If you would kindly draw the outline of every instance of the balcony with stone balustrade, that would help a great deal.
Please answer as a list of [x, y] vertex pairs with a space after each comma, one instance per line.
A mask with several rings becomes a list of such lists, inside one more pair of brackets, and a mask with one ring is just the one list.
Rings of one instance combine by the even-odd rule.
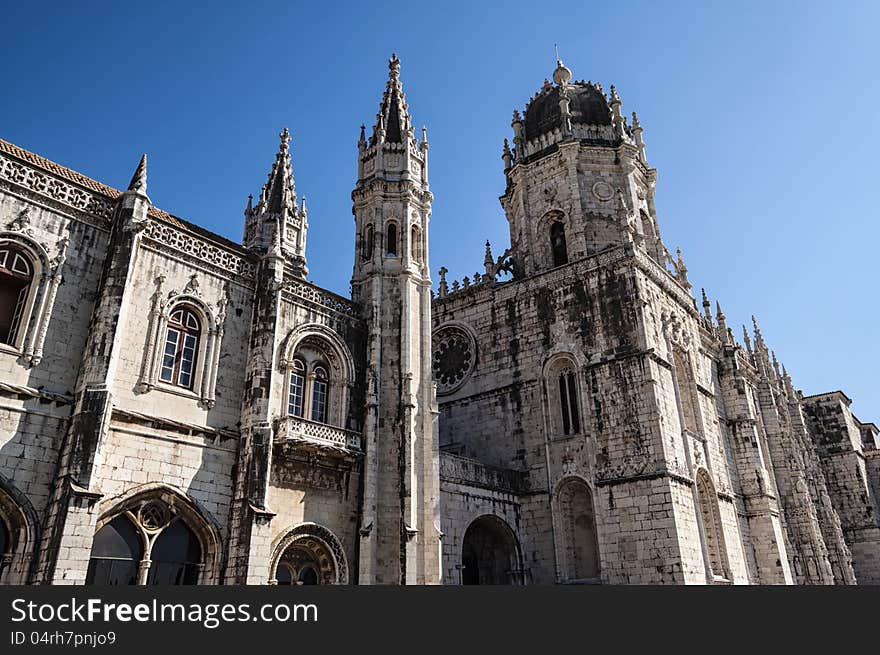
[[358, 432], [293, 416], [277, 418], [274, 443], [285, 451], [294, 450], [316, 451], [325, 454], [357, 458], [362, 456], [362, 434]]

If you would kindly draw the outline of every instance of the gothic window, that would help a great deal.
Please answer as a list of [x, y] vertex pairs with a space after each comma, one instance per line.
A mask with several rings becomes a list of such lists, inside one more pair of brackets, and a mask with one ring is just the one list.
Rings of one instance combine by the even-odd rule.
[[322, 423], [326, 423], [327, 415], [328, 383], [328, 378], [326, 369], [322, 366], [316, 366], [313, 371], [312, 394], [311, 420]]
[[576, 434], [580, 432], [580, 422], [579, 418], [575, 374], [571, 370], [566, 370], [558, 375], [560, 408], [562, 419], [563, 432], [565, 435], [572, 434]]
[[412, 258], [415, 263], [423, 263], [423, 247], [421, 233], [420, 229], [417, 226], [413, 225], [411, 229], [411, 238]]
[[372, 256], [374, 244], [374, 229], [372, 224], [368, 224], [365, 228], [363, 237], [362, 246], [361, 258], [365, 261], [369, 260]]
[[561, 533], [561, 572], [565, 581], [576, 581], [585, 582], [598, 580], [600, 575], [600, 563], [593, 498], [589, 486], [578, 478], [569, 478], [560, 484], [557, 496], [557, 508], [559, 515], [559, 529]]
[[204, 555], [201, 543], [193, 530], [177, 511], [162, 500], [153, 498], [145, 501], [119, 514], [97, 532], [94, 538], [86, 584], [93, 585], [192, 585], [198, 584]]
[[8, 244], [3, 244], [0, 248], [0, 343], [14, 345], [23, 327], [22, 323], [26, 318], [26, 308], [32, 285], [34, 274], [32, 263], [30, 259], [23, 251]]
[[699, 470], [696, 482], [699, 511], [703, 529], [704, 551], [708, 568], [713, 580], [718, 581], [729, 579], [729, 568], [722, 530], [717, 496], [710, 478], [705, 470]]
[[546, 371], [546, 385], [550, 410], [551, 434], [558, 436], [581, 434], [582, 426], [580, 407], [580, 397], [577, 370], [573, 362], [567, 357], [560, 357]]
[[288, 414], [292, 416], [303, 417], [303, 406], [305, 390], [305, 366], [301, 360], [295, 359], [292, 363], [289, 382], [288, 407]]
[[188, 389], [192, 388], [201, 330], [200, 322], [196, 315], [185, 306], [179, 306], [171, 312], [167, 325], [160, 377], [161, 381]]
[[310, 339], [296, 350], [296, 355], [288, 366], [288, 393], [287, 415], [306, 419], [320, 423], [330, 423], [331, 410], [339, 400], [332, 395], [327, 353], [320, 340]]
[[147, 585], [196, 585], [201, 559], [201, 548], [195, 535], [182, 521], [177, 520], [161, 532], [152, 547], [150, 570], [147, 581]]
[[86, 585], [133, 585], [137, 583], [139, 565], [143, 558], [143, 543], [136, 527], [127, 516], [121, 515], [102, 527], [95, 535], [86, 581]]
[[398, 253], [398, 243], [397, 224], [394, 222], [388, 222], [386, 228], [386, 252], [387, 256], [396, 257]]
[[554, 221], [550, 227], [550, 233], [551, 251], [554, 268], [568, 263], [568, 259], [565, 230], [564, 224], [560, 221]]

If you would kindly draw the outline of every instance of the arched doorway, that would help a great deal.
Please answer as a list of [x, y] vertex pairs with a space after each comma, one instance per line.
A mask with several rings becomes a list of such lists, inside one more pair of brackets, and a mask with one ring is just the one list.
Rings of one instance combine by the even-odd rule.
[[502, 585], [521, 584], [521, 570], [518, 545], [514, 533], [506, 523], [498, 517], [488, 515], [475, 519], [466, 530], [462, 550], [462, 585]]
[[593, 498], [590, 488], [584, 481], [577, 478], [572, 478], [561, 482], [557, 493], [558, 523], [561, 534], [561, 556], [560, 569], [563, 582], [598, 582], [600, 578], [600, 563]]
[[29, 580], [34, 544], [40, 543], [36, 529], [36, 515], [27, 498], [0, 475], [0, 584], [26, 584]]
[[347, 583], [347, 564], [342, 544], [331, 531], [317, 524], [305, 523], [291, 530], [275, 547], [272, 563], [270, 584], [285, 585], [310, 585], [343, 584]]

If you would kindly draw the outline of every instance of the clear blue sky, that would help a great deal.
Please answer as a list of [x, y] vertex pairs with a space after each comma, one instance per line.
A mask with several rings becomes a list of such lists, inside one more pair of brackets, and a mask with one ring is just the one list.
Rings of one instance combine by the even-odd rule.
[[501, 251], [509, 239], [498, 198], [504, 186], [500, 153], [513, 108], [521, 108], [554, 68], [553, 43], [576, 77], [618, 86], [626, 113], [637, 110], [645, 130], [649, 163], [659, 169], [657, 203], [662, 233], [669, 249], [681, 246], [697, 293], [701, 285], [721, 301], [730, 323], [738, 327], [755, 312], [768, 341], [806, 394], [843, 388], [861, 420], [880, 420], [878, 316], [876, 260], [880, 220], [876, 207], [876, 155], [880, 148], [877, 116], [880, 3], [648, 2], [470, 2], [460, 3], [368, 3], [264, 2], [198, 6], [194, 3], [8, 3], [3, 12], [0, 136], [113, 186], [125, 186], [141, 152], [150, 155], [149, 192], [155, 205], [239, 241], [247, 194], [257, 194], [268, 173], [283, 125], [291, 129], [296, 190], [309, 198], [308, 258], [313, 282], [347, 295], [352, 262], [353, 225], [350, 194], [355, 179], [358, 126], [374, 121], [392, 50], [402, 58], [402, 78], [416, 125], [428, 125], [431, 185], [435, 196], [430, 255], [434, 272], [444, 264], [456, 279], [480, 269], [486, 237]]

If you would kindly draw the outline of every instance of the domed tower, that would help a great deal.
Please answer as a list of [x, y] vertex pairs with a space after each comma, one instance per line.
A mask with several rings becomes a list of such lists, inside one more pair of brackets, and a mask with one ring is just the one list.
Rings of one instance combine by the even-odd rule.
[[503, 156], [507, 188], [500, 199], [509, 223], [515, 277], [527, 276], [577, 260], [616, 245], [634, 242], [659, 262], [665, 261], [666, 251], [660, 239], [653, 199], [657, 171], [647, 165], [641, 127], [634, 112], [632, 127], [621, 114], [621, 102], [613, 85], [607, 97], [599, 83], [572, 80], [571, 71], [558, 59], [552, 82], [547, 80], [526, 106], [524, 113], [513, 111], [513, 150], [506, 141]]

